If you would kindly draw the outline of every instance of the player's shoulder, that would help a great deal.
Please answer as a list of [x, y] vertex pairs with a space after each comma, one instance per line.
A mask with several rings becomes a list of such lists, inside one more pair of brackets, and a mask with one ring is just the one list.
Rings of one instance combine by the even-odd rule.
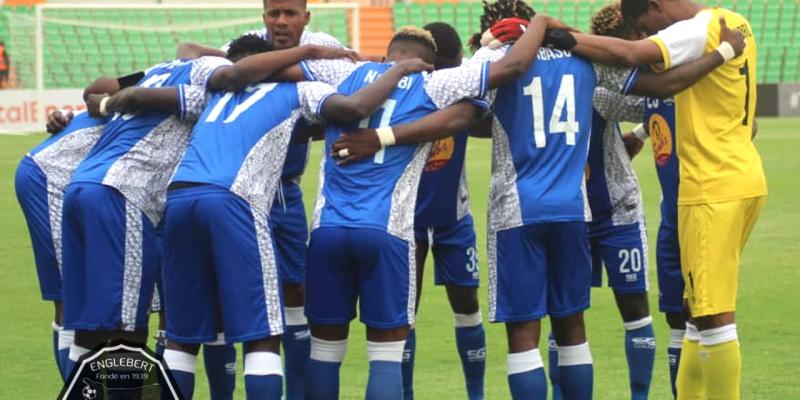
[[301, 36], [300, 41], [300, 45], [316, 45], [328, 47], [339, 48], [344, 48], [341, 42], [333, 36], [323, 32], [314, 32], [305, 30]]

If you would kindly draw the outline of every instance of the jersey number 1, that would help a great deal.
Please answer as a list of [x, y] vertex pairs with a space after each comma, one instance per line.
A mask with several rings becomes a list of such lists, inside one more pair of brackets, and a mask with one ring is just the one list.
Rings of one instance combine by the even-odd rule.
[[[392, 99], [387, 99], [381, 106], [382, 112], [379, 124], [376, 128], [386, 127], [390, 125], [392, 115], [393, 115], [396, 105], [396, 100]], [[374, 163], [383, 165], [385, 157], [385, 148], [374, 154]], [[361, 120], [359, 124], [359, 128], [368, 128], [371, 117]]]
[[[561, 82], [549, 123], [549, 134], [566, 133], [566, 144], [573, 146], [576, 144], [576, 135], [581, 129], [576, 117], [574, 75], [568, 74], [563, 76]], [[524, 95], [532, 97], [532, 105], [534, 140], [537, 148], [545, 148], [547, 141], [544, 123], [544, 104], [542, 82], [541, 77], [535, 77], [530, 84], [523, 88]], [[562, 121], [564, 110], [566, 107], [566, 121]]]

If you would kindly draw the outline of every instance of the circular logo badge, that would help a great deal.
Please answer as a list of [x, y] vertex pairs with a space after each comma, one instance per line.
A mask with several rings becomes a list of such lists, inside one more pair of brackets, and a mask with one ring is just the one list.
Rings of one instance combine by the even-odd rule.
[[452, 136], [433, 143], [430, 155], [424, 171], [427, 172], [438, 171], [445, 167], [452, 158], [454, 153], [455, 141]]
[[658, 114], [652, 114], [648, 121], [648, 130], [651, 138], [653, 149], [653, 153], [657, 166], [663, 166], [668, 162], [672, 154], [673, 148], [673, 138], [670, 126], [662, 115]]

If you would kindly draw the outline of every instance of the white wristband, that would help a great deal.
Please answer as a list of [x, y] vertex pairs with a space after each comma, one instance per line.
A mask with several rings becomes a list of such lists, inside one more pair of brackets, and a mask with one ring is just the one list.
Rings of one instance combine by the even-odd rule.
[[107, 114], [109, 114], [106, 107], [107, 107], [107, 103], [109, 99], [108, 95], [102, 99], [101, 100], [99, 104], [99, 111], [100, 115], [104, 117], [109, 115]]
[[376, 133], [382, 148], [383, 148], [395, 145], [396, 141], [395, 136], [391, 127], [382, 127], [376, 129]]
[[730, 43], [726, 42], [722, 42], [715, 50], [723, 57], [725, 63], [736, 57], [735, 51]]
[[633, 135], [638, 139], [642, 141], [644, 141], [649, 138], [649, 136], [646, 131], [643, 125], [644, 124], [638, 124], [633, 130]]

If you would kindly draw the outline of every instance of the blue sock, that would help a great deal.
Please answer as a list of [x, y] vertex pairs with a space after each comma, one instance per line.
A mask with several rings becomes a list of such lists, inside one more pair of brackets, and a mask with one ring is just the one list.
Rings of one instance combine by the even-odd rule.
[[553, 400], [563, 400], [563, 396], [561, 390], [559, 376], [558, 356], [556, 343], [552, 333], [550, 333], [548, 337], [548, 370], [553, 391]]
[[646, 400], [648, 397], [650, 384], [654, 365], [655, 353], [655, 342], [654, 333], [652, 325], [652, 317], [649, 316], [640, 320], [625, 323], [625, 349], [628, 366], [632, 400]]
[[68, 355], [65, 370], [66, 374], [64, 375], [68, 378], [74, 369], [79, 365], [79, 361], [81, 357], [90, 351], [90, 350], [77, 345], [73, 343], [68, 350]]
[[204, 358], [204, 363], [208, 380], [210, 396], [211, 400], [225, 400], [232, 399], [235, 387], [236, 379], [236, 350], [233, 344], [213, 345], [204, 344], [203, 348]]
[[547, 400], [547, 382], [540, 353], [538, 349], [533, 349], [528, 351], [520, 353], [512, 353], [508, 355], [508, 384], [513, 399], [520, 400]]
[[262, 351], [247, 352], [244, 356], [244, 371], [246, 398], [249, 400], [281, 400], [283, 393], [283, 372], [281, 358], [277, 353]]
[[369, 377], [367, 386], [365, 400], [401, 400], [403, 396], [402, 373], [401, 362], [383, 361], [369, 361]]
[[[64, 371], [65, 369], [62, 363], [63, 359], [61, 350], [59, 350], [59, 336], [61, 327], [57, 325], [53, 321], [53, 348], [54, 356], [58, 370], [62, 380], [65, 380]], [[67, 353], [68, 355], [68, 348]]]
[[457, 327], [455, 330], [456, 342], [463, 369], [466, 384], [468, 399], [473, 400], [480, 400], [484, 398], [484, 378], [486, 366], [486, 342], [485, 331], [482, 323], [475, 326], [465, 327]]
[[686, 331], [682, 330], [670, 329], [670, 342], [667, 349], [671, 387], [673, 395], [673, 398], [677, 398], [676, 382], [682, 347], [682, 339]]
[[308, 325], [287, 325], [281, 338], [284, 351], [286, 390], [286, 400], [302, 400], [305, 398], [304, 391], [304, 383], [305, 369], [309, 358], [310, 346], [310, 337]]
[[414, 396], [413, 381], [413, 377], [416, 343], [415, 329], [411, 329], [408, 334], [403, 352], [402, 367], [402, 374], [403, 396], [403, 400], [413, 400]]
[[184, 399], [189, 400], [193, 398], [193, 394], [195, 382], [195, 374], [188, 372], [176, 370], [170, 370], [171, 373], [178, 387], [177, 389], [179, 390]]
[[339, 375], [341, 362], [329, 362], [319, 361], [312, 358], [307, 364], [305, 376], [305, 395], [308, 400], [318, 400], [339, 399]]
[[74, 342], [75, 330], [68, 330], [60, 329], [58, 336], [58, 362], [60, 369], [60, 373], [64, 380], [68, 379], [69, 375], [68, 374], [69, 352], [71, 347]]
[[245, 380], [246, 398], [249, 400], [279, 400], [282, 398], [283, 388], [283, 380], [281, 375], [244, 375]]
[[593, 369], [591, 355], [588, 343], [572, 346], [558, 346], [559, 368], [559, 377], [563, 398], [571, 400], [591, 400], [593, 392]]

